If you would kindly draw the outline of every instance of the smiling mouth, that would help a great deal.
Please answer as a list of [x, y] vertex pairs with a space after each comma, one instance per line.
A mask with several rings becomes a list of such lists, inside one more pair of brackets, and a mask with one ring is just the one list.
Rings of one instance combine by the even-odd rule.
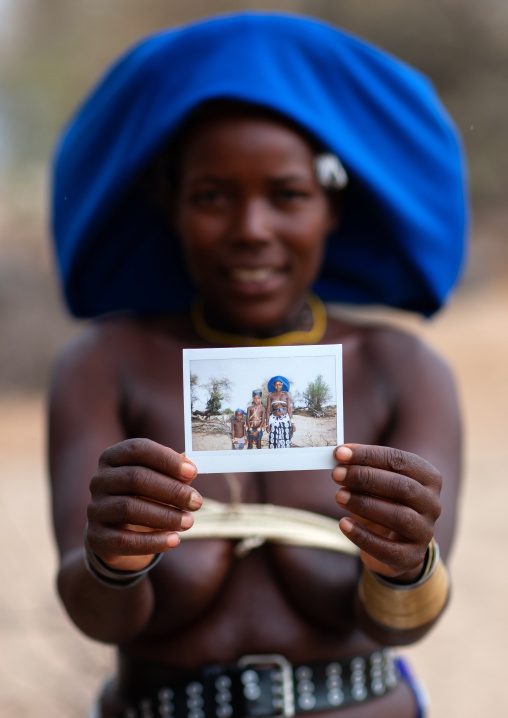
[[242, 284], [262, 284], [268, 281], [277, 275], [281, 273], [282, 270], [277, 268], [271, 267], [247, 268], [238, 268], [230, 268], [230, 276], [233, 281]]

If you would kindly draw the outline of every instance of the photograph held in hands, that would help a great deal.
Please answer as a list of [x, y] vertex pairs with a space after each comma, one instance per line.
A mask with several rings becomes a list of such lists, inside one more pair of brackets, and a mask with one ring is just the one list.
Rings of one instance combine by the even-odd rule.
[[195, 463], [200, 473], [295, 470], [334, 468], [333, 448], [343, 442], [342, 377], [342, 345], [268, 347], [205, 349], [183, 349], [185, 432], [185, 455]]

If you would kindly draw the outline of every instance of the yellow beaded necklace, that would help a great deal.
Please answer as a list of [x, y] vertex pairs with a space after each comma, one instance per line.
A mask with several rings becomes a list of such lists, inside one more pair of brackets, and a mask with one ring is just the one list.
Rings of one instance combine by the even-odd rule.
[[267, 338], [249, 337], [216, 330], [209, 326], [205, 318], [203, 301], [200, 299], [196, 301], [191, 310], [191, 321], [196, 332], [202, 339], [214, 344], [222, 344], [228, 346], [272, 346], [317, 344], [324, 336], [327, 326], [327, 318], [325, 306], [316, 295], [309, 293], [305, 301], [312, 312], [313, 323], [311, 329], [306, 331], [298, 330]]

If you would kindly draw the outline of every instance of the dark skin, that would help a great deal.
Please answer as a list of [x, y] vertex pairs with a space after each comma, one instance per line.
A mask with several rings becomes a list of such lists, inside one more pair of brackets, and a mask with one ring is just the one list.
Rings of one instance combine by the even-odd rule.
[[233, 443], [235, 438], [246, 439], [246, 423], [243, 418], [243, 414], [240, 412], [235, 413], [235, 418], [232, 423], [232, 437]]
[[247, 412], [246, 423], [252, 437], [248, 442], [248, 449], [253, 449], [253, 445], [256, 445], [257, 449], [261, 449], [261, 437], [260, 433], [264, 427], [266, 429], [266, 411], [261, 402], [261, 397], [258, 395], [253, 395], [253, 404], [247, 408]]
[[[341, 519], [340, 527], [361, 550], [361, 558], [308, 548], [267, 545], [240, 559], [234, 557], [232, 541], [217, 540], [180, 542], [175, 532], [189, 527], [203, 496], [229, 501], [227, 485], [221, 474], [198, 476], [196, 468], [184, 456], [183, 391], [180, 367], [182, 349], [203, 346], [186, 316], [151, 319], [109, 318], [95, 322], [63, 352], [54, 374], [50, 415], [50, 456], [55, 530], [60, 552], [59, 591], [71, 619], [90, 637], [115, 644], [134, 656], [190, 668], [213, 662], [233, 662], [246, 653], [281, 653], [296, 663], [354, 655], [382, 645], [409, 643], [425, 633], [428, 627], [413, 633], [384, 631], [372, 625], [357, 606], [356, 593], [361, 562], [401, 583], [418, 576], [430, 538], [435, 535], [445, 558], [452, 540], [459, 475], [460, 429], [453, 382], [446, 366], [414, 337], [383, 327], [360, 327], [330, 319], [323, 343], [343, 343], [346, 444], [335, 450], [336, 468], [331, 471], [238, 474], [244, 502], [266, 502], [306, 509]], [[211, 120], [194, 130], [182, 152], [179, 192], [166, 198], [167, 212], [181, 236], [194, 278], [202, 292], [209, 322], [261, 336], [297, 326], [306, 293], [320, 266], [325, 236], [337, 218], [314, 174], [312, 150], [303, 137], [280, 122], [249, 115]], [[167, 552], [161, 563], [138, 585], [122, 592], [101, 585], [84, 569], [83, 534], [87, 517], [90, 547], [111, 567], [130, 571], [147, 565], [155, 552]], [[411, 718], [415, 701], [403, 682], [395, 690], [372, 703], [321, 714], [346, 718]]]
[[[267, 402], [267, 413], [280, 417], [288, 413], [291, 420], [292, 418], [292, 411], [290, 398], [288, 392], [282, 391], [283, 385], [281, 381], [274, 381], [274, 387], [275, 391], [269, 394]], [[284, 408], [279, 404], [272, 402], [277, 402], [282, 401], [286, 403], [286, 408]], [[293, 431], [295, 431], [295, 426], [293, 422], [291, 424]], [[268, 426], [266, 431], [270, 432], [270, 427]]]

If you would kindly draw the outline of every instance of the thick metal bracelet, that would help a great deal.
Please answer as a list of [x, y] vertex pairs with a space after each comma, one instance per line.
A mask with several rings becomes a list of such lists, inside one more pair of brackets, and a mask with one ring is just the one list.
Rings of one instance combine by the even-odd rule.
[[359, 598], [365, 610], [372, 620], [384, 627], [399, 630], [407, 630], [419, 628], [436, 619], [443, 610], [449, 597], [450, 583], [447, 570], [440, 557], [437, 543], [433, 538], [428, 548], [423, 574], [417, 582], [405, 585], [398, 585], [364, 567], [359, 587]]
[[84, 557], [85, 565], [87, 569], [96, 580], [104, 585], [117, 589], [127, 589], [132, 587], [139, 583], [145, 576], [150, 571], [157, 565], [164, 555], [163, 553], [155, 554], [151, 562], [143, 569], [136, 571], [123, 571], [114, 569], [110, 567], [96, 554], [91, 550], [88, 540], [88, 523], [85, 529], [84, 547], [85, 547]]

